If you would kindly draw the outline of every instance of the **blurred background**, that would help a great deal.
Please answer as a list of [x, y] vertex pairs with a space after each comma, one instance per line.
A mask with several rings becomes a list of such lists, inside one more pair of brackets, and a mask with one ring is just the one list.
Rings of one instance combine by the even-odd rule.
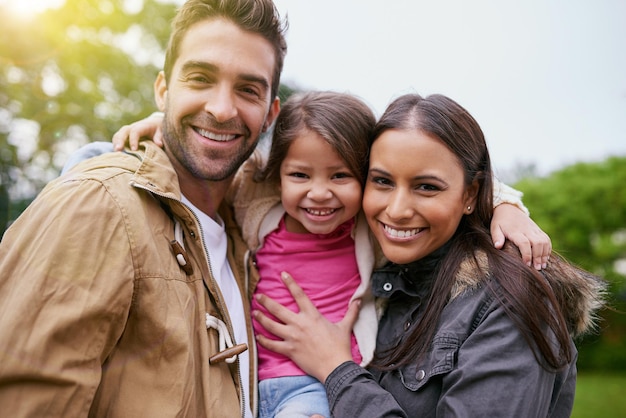
[[[295, 90], [324, 89], [349, 92], [363, 98], [379, 116], [394, 97], [407, 92], [446, 94], [471, 111], [485, 132], [497, 174], [502, 180], [524, 192], [524, 200], [533, 217], [552, 238], [554, 248], [571, 261], [609, 280], [613, 308], [603, 311], [598, 332], [579, 341], [579, 381], [574, 416], [626, 417], [626, 302], [626, 2], [621, 0], [483, 1], [442, 0], [437, 2], [416, 0], [371, 1], [367, 0], [275, 0], [281, 15], [289, 17], [288, 50], [280, 91], [283, 99]], [[69, 155], [83, 144], [98, 140], [108, 141], [118, 128], [155, 111], [152, 84], [161, 65], [172, 17], [182, 0], [0, 0], [0, 236], [50, 179], [56, 178]]]

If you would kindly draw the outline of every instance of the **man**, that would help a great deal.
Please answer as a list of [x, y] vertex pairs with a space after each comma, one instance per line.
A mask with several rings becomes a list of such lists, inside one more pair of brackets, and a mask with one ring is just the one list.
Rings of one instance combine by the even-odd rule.
[[251, 416], [256, 407], [256, 368], [245, 281], [245, 247], [223, 198], [237, 169], [253, 151], [260, 134], [270, 126], [279, 111], [277, 91], [285, 53], [284, 27], [271, 0], [188, 0], [175, 18], [164, 66], [154, 85], [157, 107], [164, 112], [164, 151], [147, 141], [139, 153], [109, 153], [84, 162], [81, 167], [49, 184], [5, 234], [0, 246], [0, 403], [6, 416], [213, 417]]

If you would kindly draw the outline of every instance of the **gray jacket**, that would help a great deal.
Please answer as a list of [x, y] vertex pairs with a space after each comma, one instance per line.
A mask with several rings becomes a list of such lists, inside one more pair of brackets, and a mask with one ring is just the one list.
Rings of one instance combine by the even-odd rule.
[[[333, 417], [569, 417], [573, 406], [576, 376], [576, 358], [561, 371], [551, 372], [541, 367], [523, 336], [499, 303], [474, 272], [463, 264], [449, 302], [443, 311], [429, 353], [419, 364], [413, 363], [390, 372], [370, 372], [351, 362], [343, 363], [327, 378], [325, 384]], [[389, 299], [388, 307], [379, 325], [377, 351], [397, 342], [422, 313], [428, 292], [427, 282], [432, 274], [432, 269], [417, 270], [408, 266], [395, 266], [375, 272], [373, 279], [375, 296]], [[587, 331], [593, 326], [594, 314], [602, 305], [605, 285], [599, 279], [558, 261], [546, 270], [549, 282], [559, 287], [556, 293], [567, 294], [568, 302], [566, 308], [572, 337]], [[573, 339], [571, 343], [576, 354]]]

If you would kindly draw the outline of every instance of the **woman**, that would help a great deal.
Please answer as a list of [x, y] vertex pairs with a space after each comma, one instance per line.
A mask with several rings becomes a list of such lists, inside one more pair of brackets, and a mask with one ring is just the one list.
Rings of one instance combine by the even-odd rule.
[[258, 343], [292, 358], [302, 369], [325, 384], [332, 413], [334, 417], [441, 416], [569, 416], [572, 410], [576, 375], [576, 349], [572, 338], [592, 328], [594, 312], [602, 305], [604, 284], [597, 278], [570, 265], [553, 253], [546, 270], [539, 272], [525, 265], [513, 248], [500, 252], [492, 246], [489, 231], [492, 214], [492, 171], [487, 147], [480, 127], [467, 111], [450, 99], [437, 94], [424, 99], [418, 95], [405, 95], [392, 102], [375, 128], [363, 204], [366, 219], [390, 264], [373, 275], [373, 293], [388, 305], [380, 322], [375, 355], [367, 370], [350, 361], [348, 333], [357, 310], [353, 303], [344, 320], [334, 325], [322, 318], [287, 274], [284, 279], [300, 306], [300, 314], [287, 312], [263, 294], [256, 299], [282, 322], [274, 322], [260, 312], [253, 313], [260, 324], [282, 341], [259, 336]]

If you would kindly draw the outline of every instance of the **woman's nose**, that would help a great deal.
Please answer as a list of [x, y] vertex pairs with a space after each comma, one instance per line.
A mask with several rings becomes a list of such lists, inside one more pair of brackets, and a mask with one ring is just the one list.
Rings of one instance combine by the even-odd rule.
[[395, 220], [408, 218], [412, 216], [414, 212], [413, 202], [409, 199], [407, 195], [400, 190], [397, 190], [389, 194], [385, 212], [389, 218]]

